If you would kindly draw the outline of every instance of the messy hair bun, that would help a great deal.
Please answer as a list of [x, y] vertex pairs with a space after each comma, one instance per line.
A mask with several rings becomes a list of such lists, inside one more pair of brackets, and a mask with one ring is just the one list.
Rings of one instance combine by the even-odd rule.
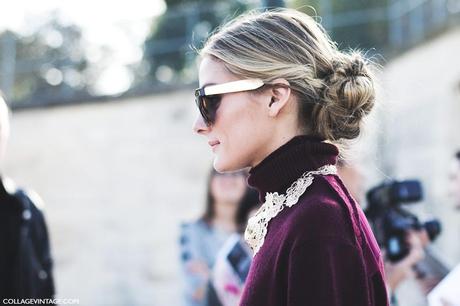
[[330, 140], [353, 139], [359, 136], [361, 127], [362, 120], [373, 108], [375, 101], [375, 88], [372, 74], [365, 59], [359, 52], [355, 51], [350, 54], [339, 53], [336, 58], [333, 59], [330, 73], [324, 77], [324, 87], [321, 93], [321, 103], [314, 105], [311, 115], [312, 122], [311, 127], [314, 133]]
[[265, 12], [251, 12], [233, 20], [219, 29], [209, 37], [201, 51], [201, 55], [211, 56], [221, 61], [230, 73], [243, 78], [259, 78], [268, 83], [278, 78], [286, 79], [298, 101], [299, 121], [307, 134], [314, 134], [328, 140], [335, 141], [353, 139], [359, 135], [362, 119], [372, 110], [375, 100], [374, 82], [369, 64], [360, 52], [354, 51], [347, 53], [340, 51], [319, 23], [306, 14], [290, 9], [279, 9]]

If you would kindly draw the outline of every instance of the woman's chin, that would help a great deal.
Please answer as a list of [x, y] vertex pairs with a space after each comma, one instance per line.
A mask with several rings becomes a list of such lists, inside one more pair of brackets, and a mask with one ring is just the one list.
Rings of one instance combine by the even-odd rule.
[[220, 158], [217, 155], [214, 160], [214, 161], [213, 165], [215, 170], [220, 173], [230, 171], [229, 168], [229, 167], [226, 163], [222, 162]]
[[240, 170], [244, 168], [245, 167], [241, 167], [235, 163], [228, 161], [224, 160], [226, 159], [220, 158], [217, 154], [214, 160], [213, 165], [213, 166], [216, 171], [221, 173], [226, 172], [230, 172]]

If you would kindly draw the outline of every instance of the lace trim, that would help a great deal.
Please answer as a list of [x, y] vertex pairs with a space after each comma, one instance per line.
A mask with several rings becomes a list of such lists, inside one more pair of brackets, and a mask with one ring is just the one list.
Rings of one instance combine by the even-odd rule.
[[313, 175], [326, 175], [337, 174], [337, 170], [335, 165], [326, 165], [314, 171], [305, 172], [287, 189], [286, 194], [270, 193], [266, 194], [264, 204], [259, 209], [254, 216], [249, 219], [245, 232], [244, 237], [246, 241], [253, 251], [255, 256], [263, 244], [267, 233], [268, 222], [275, 217], [286, 207], [291, 207], [297, 203], [299, 198], [312, 183], [314, 178]]

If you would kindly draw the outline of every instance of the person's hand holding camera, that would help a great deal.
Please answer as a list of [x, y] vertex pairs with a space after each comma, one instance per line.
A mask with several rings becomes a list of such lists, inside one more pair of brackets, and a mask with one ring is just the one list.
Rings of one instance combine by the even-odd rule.
[[424, 247], [429, 240], [423, 239], [423, 230], [421, 231], [409, 231], [407, 234], [407, 243], [409, 247], [409, 254], [398, 262], [392, 263], [388, 261], [385, 262], [385, 269], [388, 287], [393, 291], [400, 285], [400, 283], [407, 279], [414, 277], [415, 273], [413, 269], [414, 265], [420, 261], [424, 258]]

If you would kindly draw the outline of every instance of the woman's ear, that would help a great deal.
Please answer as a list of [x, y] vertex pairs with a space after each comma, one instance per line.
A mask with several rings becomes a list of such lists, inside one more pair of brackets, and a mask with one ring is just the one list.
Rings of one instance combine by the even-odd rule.
[[270, 101], [268, 105], [269, 111], [269, 117], [276, 117], [280, 112], [287, 104], [290, 98], [291, 94], [291, 90], [289, 86], [290, 85], [288, 81], [284, 79], [276, 79], [270, 83], [274, 85], [270, 87]]

